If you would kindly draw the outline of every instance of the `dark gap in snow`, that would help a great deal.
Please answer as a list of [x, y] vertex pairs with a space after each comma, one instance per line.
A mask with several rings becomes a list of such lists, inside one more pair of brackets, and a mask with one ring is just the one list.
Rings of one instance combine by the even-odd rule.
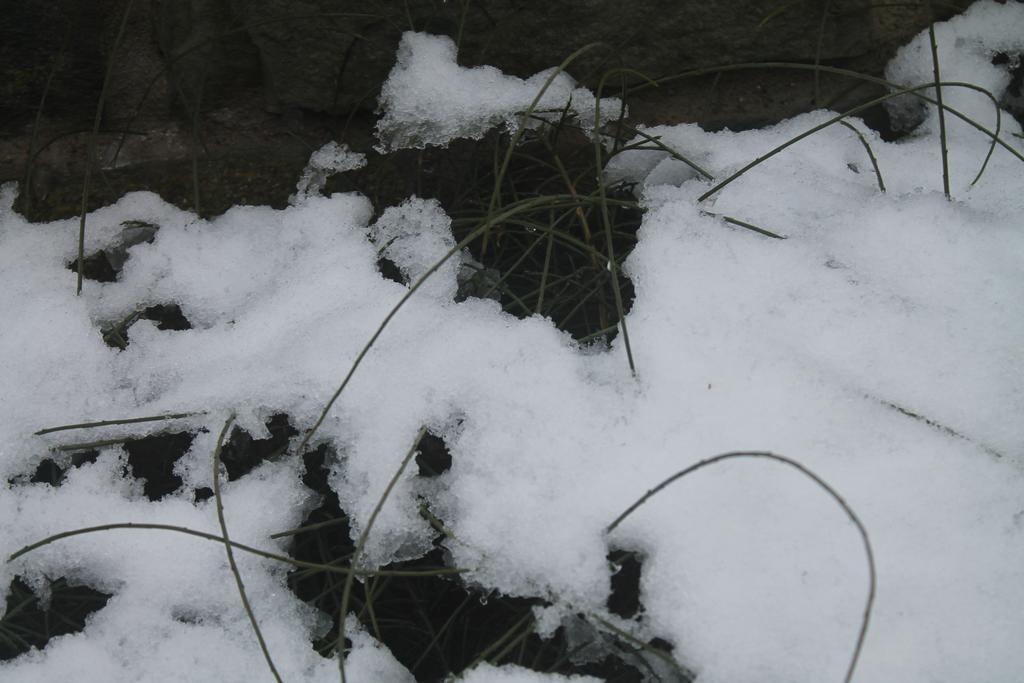
[[214, 496], [213, 488], [208, 487], [199, 487], [193, 490], [193, 498], [195, 503], [199, 503], [208, 500]]
[[[62, 484], [69, 470], [86, 464], [95, 462], [98, 458], [99, 450], [86, 450], [72, 453], [68, 456], [60, 459], [48, 458], [41, 460], [35, 471], [28, 479], [28, 483], [44, 483], [56, 487]], [[9, 480], [12, 485], [24, 480], [24, 474]]]
[[329, 487], [330, 463], [337, 459], [337, 454], [328, 444], [322, 444], [315, 449], [302, 454], [304, 469], [302, 480], [303, 484], [314, 491], [325, 496], [332, 494], [333, 490]]
[[[616, 336], [619, 317], [608, 262], [608, 248], [603, 216], [598, 204], [592, 201], [602, 169], [596, 169], [592, 139], [568, 119], [532, 129], [516, 147], [494, 203], [497, 161], [504, 157], [511, 139], [507, 132], [493, 131], [480, 140], [455, 139], [446, 147], [400, 150], [386, 154], [370, 153], [368, 167], [330, 178], [325, 193], [356, 189], [371, 199], [378, 218], [385, 207], [398, 204], [411, 195], [437, 199], [453, 220], [453, 234], [460, 241], [487, 221], [489, 213], [501, 211], [515, 202], [537, 202], [537, 208], [515, 215], [512, 220], [494, 225], [484, 250], [482, 237], [467, 245], [475, 264], [463, 266], [456, 301], [472, 297], [497, 299], [508, 313], [521, 318], [540, 313], [582, 342], [609, 342]], [[642, 214], [633, 195], [622, 188], [606, 187], [615, 261], [620, 265], [634, 247]], [[634, 296], [631, 282], [619, 271], [616, 275], [621, 291], [624, 313], [628, 313]], [[377, 267], [384, 278], [408, 284], [387, 259], [378, 260]], [[580, 212], [566, 206], [566, 195], [581, 198]], [[546, 239], [550, 227], [555, 235], [548, 255]]]
[[874, 131], [886, 142], [894, 142], [909, 136], [913, 128], [897, 127], [884, 104], [879, 104], [862, 111], [857, 115], [869, 129]]
[[455, 298], [455, 302], [462, 302], [472, 297], [481, 298], [488, 298], [500, 302], [501, 298], [502, 284], [500, 272], [493, 268], [486, 268], [478, 264], [466, 262], [461, 265], [458, 275], [458, 288]]
[[[82, 268], [83, 278], [89, 280], [107, 283], [116, 281], [119, 273], [114, 268], [104, 250], [100, 250], [92, 254], [86, 255], [83, 259]], [[76, 273], [78, 272], [77, 258], [66, 263], [67, 269]]]
[[190, 321], [186, 318], [178, 304], [174, 303], [152, 305], [140, 310], [134, 311], [121, 320], [109, 326], [103, 328], [101, 332], [104, 342], [110, 347], [124, 350], [130, 343], [128, 329], [136, 322], [143, 319], [155, 322], [158, 330], [181, 331], [192, 329]]
[[671, 654], [675, 649], [673, 645], [667, 641], [659, 637], [654, 637], [649, 641], [648, 645], [667, 654]]
[[436, 477], [449, 470], [452, 464], [452, 458], [443, 439], [429, 432], [424, 435], [417, 446], [418, 452], [416, 456], [416, 463], [419, 469], [419, 475], [426, 477]]
[[1012, 114], [1024, 126], [1024, 54], [1010, 54], [1003, 52], [997, 52], [991, 59], [992, 65], [1008, 65], [1008, 71], [1011, 79], [999, 104]]
[[53, 637], [83, 631], [88, 616], [105, 606], [111, 595], [83, 585], [70, 585], [64, 577], [50, 581], [45, 589], [46, 597], [38, 596], [21, 576], [15, 576], [11, 582], [6, 602], [6, 609], [0, 621], [0, 661], [10, 660], [34, 648], [43, 649]]
[[[321, 504], [309, 513], [299, 526], [303, 531], [293, 534], [289, 554], [296, 560], [324, 564], [332, 563], [347, 564], [355, 548], [346, 514], [342, 510], [336, 493], [330, 489], [328, 481], [330, 472], [328, 460], [337, 456], [329, 446], [322, 445], [316, 449], [302, 454], [305, 469], [302, 480], [307, 487], [321, 496]], [[333, 621], [331, 630], [313, 642], [314, 649], [324, 657], [331, 657], [335, 649], [338, 632], [338, 614], [344, 581], [344, 575], [297, 567], [289, 572], [287, 581], [290, 589], [298, 598], [324, 612]]]
[[392, 260], [382, 256], [377, 260], [377, 269], [384, 278], [403, 285], [407, 284], [406, 280], [402, 274], [400, 269]]
[[286, 451], [291, 437], [295, 436], [299, 433], [291, 424], [286, 414], [275, 414], [268, 419], [266, 426], [271, 435], [265, 439], [257, 439], [237, 426], [232, 432], [221, 452], [221, 460], [226, 468], [229, 480], [235, 480], [249, 472], [265, 460], [272, 460]]
[[640, 582], [642, 570], [642, 558], [639, 553], [633, 551], [616, 549], [609, 552], [608, 560], [612, 573], [610, 579], [611, 589], [607, 602], [607, 606], [610, 612], [624, 618], [630, 619], [635, 617], [643, 611], [640, 599]]
[[60, 485], [66, 473], [66, 469], [61, 467], [51, 458], [43, 459], [30, 479], [30, 483], [46, 483], [55, 487]]
[[157, 323], [157, 329], [162, 330], [182, 331], [192, 329], [192, 325], [182, 312], [179, 305], [174, 303], [168, 304], [160, 304], [148, 307], [143, 311], [142, 318], [153, 321]]
[[[623, 315], [629, 312], [634, 296], [632, 284], [621, 272], [621, 264], [636, 245], [636, 234], [643, 216], [634, 196], [623, 187], [609, 186], [605, 188], [616, 268], [609, 268], [609, 251], [605, 219], [599, 204], [591, 200], [598, 189], [596, 179], [604, 170], [596, 168], [591, 138], [565, 122], [539, 127], [515, 148], [496, 200], [492, 201], [496, 180], [494, 159], [505, 157], [509, 136], [491, 134], [478, 143], [475, 154], [463, 154], [464, 168], [455, 187], [436, 192], [447, 212], [455, 218], [454, 234], [460, 241], [487, 221], [488, 215], [516, 202], [535, 202], [538, 208], [517, 213], [513, 220], [493, 225], [485, 243], [481, 237], [468, 244], [471, 256], [489, 276], [483, 292], [471, 294], [496, 298], [507, 312], [523, 319], [539, 312], [581, 342], [610, 341], [616, 336], [619, 314], [614, 288], [616, 280], [621, 294]], [[568, 203], [574, 196], [581, 200], [577, 211]]]
[[[378, 217], [385, 206], [398, 204], [410, 195], [437, 199], [452, 218], [455, 240], [462, 240], [488, 220], [488, 216], [518, 202], [536, 202], [536, 209], [518, 213], [510, 221], [494, 224], [484, 249], [482, 237], [467, 245], [474, 264], [463, 266], [456, 301], [473, 297], [497, 299], [507, 312], [521, 318], [540, 313], [582, 342], [610, 342], [617, 333], [618, 314], [608, 262], [608, 247], [602, 211], [593, 199], [602, 170], [596, 168], [592, 139], [569, 119], [531, 130], [516, 147], [494, 203], [497, 161], [505, 156], [511, 139], [507, 132], [493, 131], [480, 140], [454, 140], [447, 146], [369, 155], [368, 168], [342, 175], [372, 200]], [[633, 195], [620, 187], [606, 187], [615, 261], [620, 265], [633, 249], [642, 214]], [[617, 277], [626, 314], [633, 300], [633, 286], [619, 271]], [[377, 265], [383, 276], [407, 284], [383, 259]], [[579, 213], [566, 204], [566, 196], [581, 198]], [[555, 234], [548, 255], [547, 234]]]
[[165, 496], [178, 490], [183, 482], [182, 478], [174, 473], [174, 465], [190, 448], [195, 434], [188, 432], [174, 432], [154, 435], [124, 442], [124, 448], [128, 454], [126, 472], [129, 468], [133, 477], [144, 480], [144, 492], [151, 501], [159, 500]]
[[[458, 577], [441, 575], [410, 578], [401, 577], [368, 579], [362, 587], [361, 602], [373, 601], [373, 617], [361, 604], [354, 610], [366, 628], [383, 642], [403, 665], [411, 671], [418, 681], [440, 681], [463, 670], [490, 646], [511, 631], [514, 636], [530, 631], [532, 606], [542, 601], [487, 594], [467, 588]], [[439, 548], [416, 560], [389, 565], [387, 569], [426, 570], [446, 567], [444, 551]], [[532, 655], [537, 654], [536, 643], [523, 643]], [[379, 631], [374, 628], [374, 619], [379, 626]]]
[[[355, 582], [348, 609], [371, 635], [379, 640], [421, 682], [440, 682], [462, 671], [490, 649], [487, 657], [498, 664], [512, 663], [538, 671], [575, 675], [591, 675], [617, 683], [638, 683], [642, 681], [684, 681], [688, 678], [667, 675], [634, 645], [599, 631], [580, 616], [571, 635], [560, 626], [549, 639], [541, 639], [534, 631], [533, 607], [548, 605], [539, 598], [509, 597], [466, 585], [457, 574], [417, 576], [378, 576]], [[307, 516], [292, 537], [291, 556], [304, 562], [347, 566], [355, 548], [347, 518], [335, 493], [328, 487], [329, 459], [337, 456], [327, 446], [303, 454], [305, 471], [302, 482], [322, 496], [322, 503]], [[345, 576], [313, 569], [296, 568], [289, 573], [288, 586], [300, 599], [317, 608], [331, 619], [331, 629], [312, 644], [322, 656], [333, 657], [338, 633], [338, 618]], [[437, 547], [419, 559], [389, 564], [383, 570], [425, 571], [450, 569], [449, 555], [443, 547]], [[424, 453], [443, 446], [442, 440], [434, 436], [419, 445]]]
[[[124, 265], [130, 256], [129, 251], [131, 247], [144, 243], [153, 243], [160, 226], [145, 221], [127, 220], [121, 223], [122, 230], [114, 243], [93, 253], [84, 255], [82, 265], [83, 278], [100, 282], [117, 282]], [[66, 263], [68, 270], [78, 273], [77, 257]]]
[[432, 547], [439, 548], [443, 547], [444, 542], [449, 536], [448, 530], [444, 523], [433, 511], [430, 504], [423, 496], [418, 497], [420, 516], [431, 525], [435, 532], [432, 541]]

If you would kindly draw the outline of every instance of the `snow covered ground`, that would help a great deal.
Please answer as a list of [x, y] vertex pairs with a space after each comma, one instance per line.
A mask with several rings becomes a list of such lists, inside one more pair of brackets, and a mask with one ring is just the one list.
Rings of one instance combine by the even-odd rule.
[[[330, 479], [359, 534], [422, 425], [444, 439], [453, 457], [452, 469], [433, 481], [403, 472], [370, 532], [363, 563], [370, 568], [430, 550], [431, 529], [417, 511], [423, 498], [458, 538], [445, 546], [471, 584], [553, 603], [537, 615], [550, 628], [578, 613], [603, 618], [645, 640], [657, 636], [673, 643], [677, 659], [708, 683], [841, 681], [849, 664], [868, 594], [868, 566], [856, 528], [823, 489], [779, 462], [733, 460], [682, 479], [651, 499], [609, 534], [604, 529], [642, 493], [688, 465], [726, 451], [772, 451], [806, 465], [842, 495], [869, 532], [877, 568], [877, 594], [855, 681], [1019, 681], [1024, 665], [1024, 161], [997, 146], [980, 181], [971, 184], [989, 149], [989, 137], [947, 115], [952, 202], [944, 198], [936, 110], [931, 106], [912, 135], [893, 144], [851, 119], [874, 153], [887, 191], [882, 192], [862, 141], [849, 128], [831, 125], [773, 157], [704, 201], [697, 199], [714, 185], [662, 151], [630, 151], [612, 159], [608, 178], [635, 181], [647, 213], [626, 269], [637, 291], [627, 322], [638, 374], [630, 373], [620, 335], [610, 349], [583, 348], [545, 318], [515, 319], [486, 298], [455, 302], [458, 256], [431, 276], [385, 328], [313, 438], [340, 453]], [[220, 535], [214, 501], [193, 503], [192, 490], [212, 485], [211, 453], [227, 416], [259, 437], [269, 416], [285, 412], [300, 430], [309, 429], [378, 326], [408, 290], [377, 272], [378, 248], [414, 280], [454, 246], [449, 219], [436, 202], [413, 198], [374, 221], [368, 199], [354, 194], [319, 196], [316, 178], [360, 163], [341, 146], [320, 157], [287, 210], [240, 206], [209, 222], [139, 192], [88, 216], [86, 254], [125, 239], [125, 220], [158, 225], [154, 240], [131, 245], [120, 279], [74, 292], [78, 220], [31, 225], [11, 210], [15, 187], [0, 191], [0, 483], [0, 557], [56, 532], [115, 522], [174, 524]], [[117, 530], [62, 539], [0, 566], [0, 587], [19, 574], [38, 581], [63, 576], [114, 595], [80, 633], [55, 638], [46, 648], [0, 664], [1, 681], [263, 680], [269, 676], [220, 544], [162, 531]], [[407, 33], [382, 103], [381, 144], [386, 148], [478, 135], [527, 108], [550, 72], [526, 81], [455, 66], [447, 39]], [[337, 681], [337, 662], [320, 657], [308, 644], [327, 623], [285, 587], [286, 565], [236, 552], [250, 602], [284, 680]], [[298, 525], [317, 501], [300, 481], [301, 459], [288, 456], [221, 486], [231, 539], [282, 554], [288, 544], [269, 535]], [[992, 66], [993, 53], [1024, 53], [1024, 4], [984, 2], [936, 29], [944, 80], [977, 82], [999, 98], [1009, 83], [1008, 65]], [[199, 431], [177, 468], [182, 490], [152, 502], [123, 470], [127, 454], [117, 444], [103, 447], [96, 462], [71, 469], [61, 487], [27, 483], [26, 478], [56, 445], [160, 433], [169, 429]], [[708, 133], [695, 124], [644, 129], [721, 178], [835, 114], [820, 110], [757, 131]], [[641, 551], [643, 620], [625, 621], [607, 611], [610, 547]], [[349, 681], [414, 681], [384, 647], [350, 619]], [[194, 329], [170, 332], [137, 320], [124, 351], [105, 346], [99, 330], [147, 305], [177, 303]], [[932, 78], [927, 33], [901, 51], [887, 73], [902, 86], [920, 85]], [[946, 88], [943, 99], [989, 129], [996, 127], [991, 101], [975, 92]], [[34, 435], [46, 426], [189, 412], [191, 417]], [[511, 667], [483, 667], [465, 678], [474, 682], [566, 680]], [[561, 106], [570, 95], [584, 118], [595, 109], [566, 76], [558, 76], [548, 105]], [[1024, 153], [1020, 125], [1004, 113], [1000, 140]], [[734, 216], [787, 237], [778, 241], [726, 223], [712, 214]]]

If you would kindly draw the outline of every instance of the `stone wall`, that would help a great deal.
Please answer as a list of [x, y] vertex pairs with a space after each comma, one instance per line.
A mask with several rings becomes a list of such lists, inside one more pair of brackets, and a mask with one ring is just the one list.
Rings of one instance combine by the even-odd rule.
[[[928, 5], [906, 6], [860, 0], [667, 0], [624, 3], [619, 0], [409, 0], [405, 1], [279, 0], [21, 0], [0, 17], [0, 178], [23, 181], [19, 208], [36, 218], [73, 215], [78, 209], [88, 141], [108, 65], [112, 65], [94, 160], [93, 205], [104, 204], [131, 189], [152, 189], [188, 207], [194, 173], [206, 173], [204, 212], [218, 212], [237, 202], [281, 203], [309, 152], [328, 139], [343, 139], [356, 149], [368, 150], [378, 89], [391, 68], [400, 34], [411, 29], [449, 35], [458, 41], [463, 65], [491, 64], [510, 74], [527, 76], [557, 64], [583, 45], [602, 43], [568, 67], [571, 74], [592, 88], [610, 68], [625, 66], [654, 78], [684, 71], [733, 63], [773, 61], [822, 62], [878, 75], [896, 47], [928, 24]], [[759, 70], [690, 79], [647, 91], [630, 101], [634, 120], [646, 123], [697, 121], [708, 126], [751, 127], [821, 106], [841, 107], [876, 96], [878, 90], [808, 73]], [[936, 2], [936, 11], [947, 17], [955, 8]]]

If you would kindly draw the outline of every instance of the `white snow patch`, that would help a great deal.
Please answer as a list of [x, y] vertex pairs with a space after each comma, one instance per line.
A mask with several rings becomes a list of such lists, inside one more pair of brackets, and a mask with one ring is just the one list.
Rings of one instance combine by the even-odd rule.
[[[1002, 101], [1011, 82], [1010, 70], [1018, 64], [1024, 51], [1024, 5], [1018, 2], [999, 3], [994, 0], [981, 0], [959, 15], [934, 25], [941, 82], [965, 82], [987, 90], [997, 102]], [[886, 78], [903, 87], [911, 87], [934, 82], [933, 62], [929, 32], [925, 30], [900, 49], [886, 68]], [[969, 118], [991, 130], [996, 129], [996, 106], [988, 96], [978, 91], [950, 85], [942, 90], [944, 104], [957, 110]], [[916, 125], [921, 119], [921, 109], [925, 111], [924, 128], [933, 135], [938, 132], [937, 106], [929, 104], [923, 107], [921, 99], [907, 96], [888, 101], [889, 110], [904, 127]], [[951, 113], [946, 113], [947, 135], [953, 138], [968, 136], [984, 138], [983, 134]], [[1020, 126], [1007, 112], [1002, 113], [1003, 138], [1022, 131]], [[1003, 64], [993, 64], [993, 59], [999, 53], [1009, 58]], [[921, 91], [934, 99], [934, 88]]]
[[323, 146], [312, 154], [298, 181], [295, 194], [289, 200], [293, 204], [320, 193], [330, 175], [346, 171], [362, 168], [366, 163], [365, 155], [352, 152], [347, 145], [331, 141]]
[[457, 679], [467, 683], [599, 683], [599, 679], [588, 676], [570, 676], [542, 673], [514, 665], [495, 666], [484, 662]]
[[400, 41], [397, 63], [382, 88], [379, 105], [383, 115], [376, 126], [382, 150], [446, 144], [454, 138], [480, 139], [489, 129], [502, 124], [512, 130], [524, 124], [531, 128], [539, 122], [522, 120], [540, 91], [547, 85], [534, 110], [535, 115], [556, 118], [567, 106], [586, 130], [619, 117], [622, 103], [616, 98], [604, 98], [598, 103], [592, 92], [579, 86], [567, 73], [550, 68], [525, 80], [504, 74], [492, 66], [460, 67], [456, 60], [456, 45], [450, 38], [406, 31]]

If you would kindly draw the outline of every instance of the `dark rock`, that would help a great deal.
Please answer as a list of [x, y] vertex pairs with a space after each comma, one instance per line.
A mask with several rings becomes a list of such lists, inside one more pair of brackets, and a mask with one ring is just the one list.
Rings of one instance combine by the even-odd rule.
[[223, 0], [153, 0], [153, 29], [163, 57], [165, 67], [171, 75], [176, 89], [176, 94], [184, 113], [190, 114], [196, 106], [216, 107], [225, 105], [242, 90], [258, 85], [262, 83], [260, 54], [252, 41], [249, 30], [239, 26], [229, 4]]
[[[554, 0], [541, 4], [510, 0], [443, 2], [428, 0], [358, 3], [340, 0], [134, 0], [121, 39], [117, 40], [129, 1], [24, 0], [0, 17], [0, 180], [22, 182], [16, 208], [33, 221], [67, 218], [80, 212], [86, 165], [92, 168], [88, 208], [107, 205], [130, 190], [153, 190], [171, 202], [211, 217], [236, 204], [284, 206], [310, 153], [332, 138], [370, 153], [377, 93], [393, 64], [401, 32], [411, 29], [452, 36], [460, 44], [459, 61], [466, 66], [491, 64], [511, 75], [527, 76], [562, 62], [571, 52], [596, 41], [608, 45], [583, 54], [567, 71], [593, 88], [608, 69], [624, 65], [654, 77], [738, 62], [784, 60], [809, 64], [817, 61], [878, 75], [897, 47], [931, 20], [927, 7], [888, 3], [871, 8], [869, 0], [740, 1], [695, 3]], [[631, 120], [649, 124], [696, 121], [709, 128], [747, 128], [766, 124], [824, 105], [841, 110], [877, 95], [878, 89], [845, 78], [763, 69], [690, 77], [630, 97]], [[367, 168], [337, 176], [325, 191], [361, 191], [380, 208], [421, 190], [422, 175], [432, 171], [429, 158], [415, 150], [385, 157], [369, 154]], [[89, 142], [105, 74], [113, 64], [97, 138]], [[954, 11], [948, 3], [935, 4], [940, 19]], [[885, 113], [867, 112], [884, 129]], [[621, 86], [612, 78], [610, 92]]]
[[[175, 69], [188, 80], [179, 87], [192, 90], [197, 72], [252, 74], [252, 45], [258, 53], [269, 106], [280, 109], [295, 107], [326, 112], [347, 112], [354, 108], [373, 109], [380, 86], [390, 70], [401, 33], [407, 29], [449, 35], [460, 43], [460, 61], [467, 66], [489, 64], [521, 78], [558, 64], [575, 51], [594, 43], [602, 44], [580, 56], [568, 70], [590, 87], [596, 87], [604, 71], [624, 65], [654, 78], [705, 67], [743, 62], [788, 61], [884, 60], [894, 47], [924, 28], [931, 16], [922, 8], [876, 7], [868, 0], [844, 0], [766, 3], [760, 0], [694, 3], [652, 2], [627, 4], [614, 0], [552, 0], [544, 4], [524, 6], [520, 0], [438, 3], [433, 0], [359, 3], [330, 0], [193, 0], [187, 3], [164, 3], [158, 26], [165, 55], [175, 55], [205, 40], [209, 45], [187, 57], [203, 67]], [[243, 30], [252, 44], [243, 42]]]
[[89, 3], [55, 2], [51, 0], [24, 0], [5, 4], [4, 11], [0, 13], [0, 132], [11, 135], [33, 119], [45, 91], [50, 109], [59, 109], [77, 120], [86, 121], [94, 111], [104, 74], [101, 38], [105, 17], [101, 7], [112, 3]]

